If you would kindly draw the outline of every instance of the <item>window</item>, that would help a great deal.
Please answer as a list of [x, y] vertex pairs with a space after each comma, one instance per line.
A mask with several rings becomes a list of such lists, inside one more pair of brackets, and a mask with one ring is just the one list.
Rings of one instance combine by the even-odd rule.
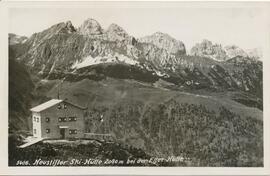
[[46, 117], [46, 122], [50, 122], [50, 118]]
[[50, 133], [50, 129], [46, 129], [46, 133]]
[[36, 134], [36, 129], [33, 130], [34, 134]]
[[57, 109], [67, 109], [67, 104], [59, 104], [57, 107]]
[[65, 117], [59, 117], [58, 120], [60, 122], [66, 122], [67, 120], [67, 118]]
[[69, 117], [69, 121], [76, 121], [78, 119], [75, 117]]
[[39, 122], [39, 118], [37, 116], [36, 121]]
[[36, 121], [36, 117], [34, 115], [33, 117], [33, 121]]
[[75, 129], [70, 129], [69, 132], [69, 134], [77, 134], [77, 130]]

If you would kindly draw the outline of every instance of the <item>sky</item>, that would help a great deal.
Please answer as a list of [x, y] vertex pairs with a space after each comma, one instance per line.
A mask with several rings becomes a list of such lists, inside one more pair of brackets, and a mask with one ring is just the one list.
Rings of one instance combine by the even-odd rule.
[[208, 39], [214, 43], [219, 43], [223, 45], [236, 45], [244, 49], [258, 48], [262, 46], [265, 40], [266, 25], [268, 25], [267, 20], [270, 20], [265, 18], [268, 13], [266, 10], [259, 7], [243, 6], [231, 7], [202, 7], [198, 6], [194, 7], [179, 6], [161, 7], [158, 8], [149, 6], [142, 8], [130, 6], [124, 8], [120, 7], [109, 8], [108, 6], [90, 7], [79, 8], [75, 7], [61, 8], [57, 7], [43, 8], [11, 8], [9, 12], [9, 32], [30, 37], [34, 33], [39, 32], [57, 23], [64, 22], [70, 20], [75, 27], [79, 27], [87, 18], [92, 18], [97, 20], [105, 30], [111, 23], [116, 23], [124, 29], [131, 35], [137, 38], [152, 34], [158, 31], [168, 34], [178, 40], [183, 41], [188, 50], [197, 43], [204, 39]]

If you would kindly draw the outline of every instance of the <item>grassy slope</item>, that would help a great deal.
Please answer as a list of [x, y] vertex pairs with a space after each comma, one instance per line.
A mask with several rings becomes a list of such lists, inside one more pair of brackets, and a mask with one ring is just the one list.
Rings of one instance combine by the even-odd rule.
[[[248, 107], [236, 102], [232, 100], [228, 97], [221, 94], [200, 94], [168, 90], [157, 87], [154, 88], [151, 84], [139, 82], [131, 80], [119, 80], [107, 78], [107, 80], [103, 80], [99, 82], [93, 81], [86, 79], [79, 82], [72, 83], [70, 82], [65, 82], [59, 86], [61, 86], [60, 93], [62, 98], [67, 98], [75, 103], [85, 106], [88, 104], [90, 108], [94, 106], [98, 106], [113, 105], [119, 103], [131, 102], [142, 103], [146, 104], [153, 105], [165, 102], [171, 99], [175, 99], [178, 103], [185, 103], [200, 104], [205, 105], [208, 109], [213, 110], [218, 110], [219, 107], [224, 106], [237, 114], [244, 116], [250, 116], [262, 120], [262, 111], [256, 108]], [[56, 97], [57, 88], [53, 87], [49, 93], [48, 96], [52, 97]]]
[[[262, 124], [263, 114], [261, 110], [245, 106], [232, 100], [226, 95], [221, 93], [203, 94], [190, 93], [170, 90], [167, 90], [162, 87], [154, 87], [148, 83], [144, 83], [131, 80], [119, 80], [109, 78], [98, 82], [85, 79], [78, 82], [64, 82], [61, 86], [61, 98], [68, 98], [69, 101], [84, 106], [88, 106], [88, 112], [86, 116], [86, 127], [89, 132], [106, 133], [111, 133], [115, 135], [120, 143], [131, 145], [138, 148], [141, 148], [151, 155], [165, 157], [173, 155], [188, 155], [192, 160], [192, 165], [205, 166], [261, 166], [263, 157], [262, 150], [263, 152], [262, 133]], [[51, 85], [52, 89], [47, 94], [48, 97], [56, 98], [57, 87]], [[98, 119], [103, 114], [104, 123], [100, 123]], [[58, 85], [59, 81], [55, 81], [54, 85]]]

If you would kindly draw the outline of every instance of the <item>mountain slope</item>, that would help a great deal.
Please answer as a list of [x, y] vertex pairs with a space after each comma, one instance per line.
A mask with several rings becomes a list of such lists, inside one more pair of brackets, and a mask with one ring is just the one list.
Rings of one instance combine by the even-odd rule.
[[30, 117], [29, 119], [30, 114], [29, 109], [31, 107], [30, 104], [32, 96], [32, 93], [34, 86], [29, 74], [24, 66], [18, 63], [14, 59], [14, 52], [10, 47], [9, 52], [9, 131], [20, 130], [28, 130], [31, 128], [29, 123]]
[[[176, 43], [180, 47], [181, 51], [178, 49], [175, 54], [168, 50], [162, 49], [150, 43], [139, 44], [135, 38], [131, 36], [119, 26], [115, 24], [110, 25], [106, 31], [102, 29], [98, 22], [92, 19], [87, 19], [77, 31], [75, 29], [70, 22], [62, 23], [57, 24], [39, 33], [32, 35], [25, 44], [28, 48], [25, 49], [25, 53], [18, 59], [33, 67], [38, 67], [36, 71], [42, 73], [46, 72], [45, 77], [50, 71], [54, 71], [58, 69], [63, 70], [67, 70], [70, 66], [76, 62], [80, 62], [84, 58], [89, 56], [94, 57], [98, 56], [103, 57], [103, 56], [119, 54], [124, 55], [136, 61], [145, 62], [145, 60], [149, 60], [151, 62], [155, 60], [157, 62], [151, 64], [163, 63], [167, 57], [175, 58], [177, 53], [185, 54], [185, 49], [183, 44], [170, 37], [166, 40], [170, 45]], [[60, 68], [65, 64], [64, 68]]]
[[13, 45], [23, 43], [27, 40], [27, 37], [23, 36], [21, 36], [11, 33], [9, 33], [9, 38], [8, 36], [9, 41], [9, 45]]
[[[134, 80], [122, 80], [109, 78], [97, 82], [86, 79], [74, 82], [65, 81], [61, 84], [60, 97], [66, 98], [70, 101], [84, 106], [88, 106], [89, 111], [86, 116], [86, 129], [89, 132], [104, 133], [111, 133], [120, 141], [145, 151], [151, 155], [162, 157], [184, 155], [192, 159], [192, 165], [205, 166], [224, 166], [228, 165], [233, 166], [261, 165], [262, 152], [262, 111], [256, 108], [250, 108], [234, 101], [224, 95], [219, 95], [215, 93], [209, 94], [200, 94], [185, 92], [174, 91], [162, 86], [155, 86], [151, 83], [138, 82]], [[55, 97], [57, 93], [57, 87], [53, 87], [46, 96]], [[246, 160], [241, 160], [240, 157], [246, 157], [248, 152], [249, 156]], [[97, 120], [102, 115], [104, 122]], [[233, 154], [235, 157], [228, 157]], [[240, 146], [241, 151], [237, 150]]]
[[[133, 65], [146, 72], [152, 72], [160, 78], [188, 89], [207, 89], [219, 91], [234, 90], [247, 92], [262, 98], [262, 62], [248, 58], [243, 50], [235, 46], [224, 47], [206, 40], [194, 47], [191, 53], [195, 56], [187, 56], [184, 44], [168, 35], [158, 32], [150, 36], [145, 37], [138, 40], [131, 36], [122, 28], [116, 24], [111, 24], [105, 31], [95, 19], [88, 19], [77, 29], [69, 22], [56, 24], [49, 28], [33, 35], [25, 42], [16, 48], [20, 54], [17, 54], [17, 60], [29, 66], [30, 70], [33, 74], [37, 74], [42, 78], [52, 78], [57, 79], [57, 75], [75, 72], [82, 67], [106, 63], [125, 64]], [[246, 59], [245, 63], [236, 59], [236, 62], [227, 61], [229, 58], [240, 58]]]
[[170, 35], [159, 32], [157, 32], [149, 36], [144, 37], [139, 39], [140, 42], [145, 43], [150, 43], [162, 49], [164, 49], [168, 51], [168, 52], [173, 54], [180, 55], [186, 54], [185, 46], [182, 41], [178, 41], [170, 36]]
[[204, 57], [208, 57], [218, 61], [225, 61], [229, 59], [231, 59], [235, 57], [241, 57], [248, 58], [256, 60], [262, 58], [262, 51], [261, 53], [260, 49], [255, 48], [255, 49], [246, 50], [246, 51], [239, 47], [235, 45], [228, 45], [224, 47], [220, 44], [214, 44], [210, 41], [205, 39], [200, 43], [197, 43], [195, 46], [191, 48], [191, 55]]

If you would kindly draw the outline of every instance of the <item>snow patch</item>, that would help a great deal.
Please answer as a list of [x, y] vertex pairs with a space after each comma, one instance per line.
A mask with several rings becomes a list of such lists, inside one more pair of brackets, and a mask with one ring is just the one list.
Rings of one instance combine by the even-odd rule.
[[131, 65], [134, 65], [139, 64], [138, 62], [126, 56], [121, 54], [116, 53], [113, 55], [109, 54], [106, 56], [101, 57], [101, 56], [94, 57], [90, 56], [85, 57], [80, 63], [77, 61], [72, 65], [72, 69], [78, 69], [92, 65], [95, 65], [105, 63], [123, 63]]
[[27, 38], [23, 40], [22, 43], [25, 43], [27, 40]]
[[156, 74], [156, 75], [161, 76], [166, 76], [168, 75], [157, 70], [154, 70]]
[[209, 55], [205, 55], [205, 57], [208, 57], [212, 59], [213, 60], [214, 60], [218, 62], [224, 62], [226, 60], [220, 60], [216, 58], [216, 56]]
[[43, 83], [47, 83], [49, 81], [47, 79], [43, 79], [39, 82]]

